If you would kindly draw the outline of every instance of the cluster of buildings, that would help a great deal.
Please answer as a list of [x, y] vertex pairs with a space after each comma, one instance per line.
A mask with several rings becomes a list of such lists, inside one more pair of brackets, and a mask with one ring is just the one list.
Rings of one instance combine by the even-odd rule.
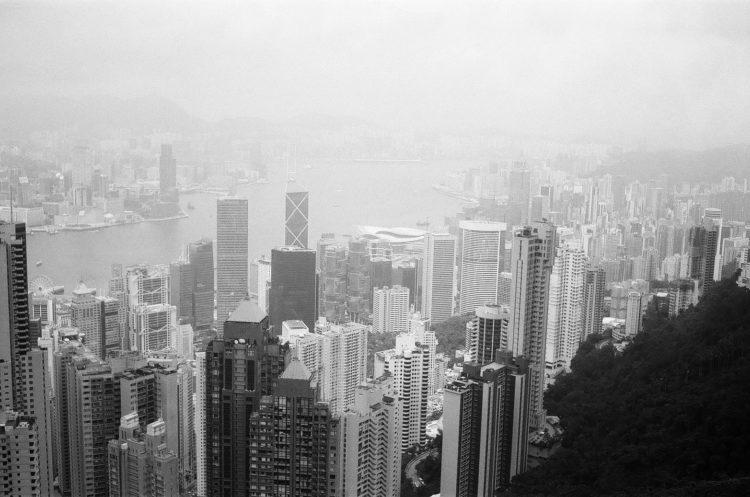
[[[703, 207], [735, 193], [679, 187], [662, 178], [646, 185], [611, 176], [578, 179], [513, 161], [506, 170], [495, 165], [472, 175], [471, 187], [490, 194], [448, 222], [444, 230], [360, 227], [357, 236], [341, 240], [328, 233], [309, 248], [307, 192], [286, 192], [285, 245], [271, 250], [270, 258], [248, 259], [248, 199], [229, 197], [217, 199], [217, 239], [191, 242], [177, 261], [163, 265], [114, 266], [108, 287], [100, 292], [81, 283], [67, 299], [51, 286], [28, 287], [25, 224], [0, 222], [0, 476], [0, 495], [50, 495], [53, 489], [70, 496], [293, 496], [399, 496], [403, 454], [430, 441], [429, 420], [442, 413], [441, 496], [495, 495], [526, 469], [534, 441], [552, 429], [543, 401], [544, 388], [569, 368], [581, 342], [592, 335], [627, 342], [640, 332], [646, 307], [670, 316], [683, 312], [721, 278], [742, 270], [741, 285], [750, 279], [747, 217], [737, 208]], [[457, 315], [469, 316], [463, 345], [452, 358], [439, 353], [435, 326]], [[393, 335], [393, 348], [370, 351], [367, 340], [375, 334]], [[171, 185], [173, 178], [167, 170], [162, 181]]]
[[29, 229], [53, 231], [59, 228], [74, 230], [92, 229], [141, 221], [145, 219], [165, 219], [184, 216], [178, 204], [177, 165], [171, 144], [162, 144], [157, 157], [150, 156], [140, 171], [129, 170], [107, 163], [92, 150], [83, 146], [78, 146], [69, 151], [68, 161], [64, 161], [61, 170], [44, 170], [40, 168], [8, 168], [0, 174], [0, 220], [8, 222], [23, 222]]

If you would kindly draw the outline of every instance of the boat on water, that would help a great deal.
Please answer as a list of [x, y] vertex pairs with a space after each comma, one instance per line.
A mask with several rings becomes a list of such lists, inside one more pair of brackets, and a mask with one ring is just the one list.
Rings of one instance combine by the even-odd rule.
[[188, 209], [190, 210], [194, 210], [195, 208], [195, 207], [192, 203], [188, 203], [187, 206]]
[[36, 262], [36, 266], [38, 267], [42, 265], [43, 261], [42, 263], [42, 260], [37, 260]]

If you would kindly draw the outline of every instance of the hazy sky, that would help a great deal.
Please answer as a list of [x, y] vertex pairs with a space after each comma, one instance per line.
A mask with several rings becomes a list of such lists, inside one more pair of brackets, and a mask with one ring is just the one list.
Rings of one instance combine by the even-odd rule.
[[491, 3], [463, 2], [444, 3], [376, 1], [334, 2], [123, 2], [103, 4], [99, 2], [0, 3], [0, 96], [50, 93], [67, 96], [98, 94], [120, 96], [159, 95], [169, 98], [196, 115], [210, 119], [239, 116], [286, 117], [309, 113], [363, 117], [388, 126], [452, 131], [492, 129], [513, 134], [657, 144], [697, 146], [747, 142], [750, 135], [750, 2], [513, 2], [496, 1]]

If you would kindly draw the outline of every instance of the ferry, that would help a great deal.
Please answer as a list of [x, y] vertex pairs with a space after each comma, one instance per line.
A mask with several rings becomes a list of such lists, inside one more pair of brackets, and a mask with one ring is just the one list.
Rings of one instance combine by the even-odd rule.
[[42, 265], [43, 261], [42, 263], [42, 260], [37, 260], [36, 262], [36, 266], [38, 267]]

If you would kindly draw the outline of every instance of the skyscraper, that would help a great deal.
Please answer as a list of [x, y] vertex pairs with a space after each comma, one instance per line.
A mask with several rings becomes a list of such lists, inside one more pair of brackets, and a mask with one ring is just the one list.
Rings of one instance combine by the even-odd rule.
[[319, 314], [331, 322], [344, 322], [347, 312], [346, 306], [347, 298], [347, 256], [346, 247], [342, 244], [330, 243], [322, 244], [318, 243], [321, 251], [319, 258], [320, 269]]
[[586, 272], [584, 287], [583, 329], [581, 341], [585, 341], [590, 334], [602, 334], [602, 325], [604, 314], [604, 301], [605, 283], [606, 275], [604, 270], [600, 268], [588, 268]]
[[521, 358], [513, 359], [507, 353], [498, 355], [498, 360], [484, 366], [469, 364], [464, 366], [463, 376], [445, 388], [440, 495], [444, 497], [461, 497], [490, 496], [507, 487], [512, 477], [525, 471], [527, 462], [528, 421], [528, 371], [526, 361]]
[[302, 248], [308, 248], [308, 206], [309, 192], [297, 191], [287, 191], [286, 195], [285, 240], [285, 246], [294, 246]]
[[477, 307], [474, 318], [467, 326], [466, 350], [470, 357], [466, 360], [483, 366], [490, 363], [494, 360], [497, 349], [506, 349], [508, 345], [508, 324], [510, 313], [508, 306], [491, 305]]
[[173, 156], [172, 148], [172, 144], [162, 144], [159, 159], [159, 168], [160, 194], [161, 198], [170, 201], [176, 201], [177, 187], [177, 181], [176, 160]]
[[441, 323], [453, 315], [456, 286], [455, 268], [456, 264], [456, 239], [454, 235], [444, 234], [426, 233], [424, 242], [423, 271], [421, 314], [435, 324]]
[[248, 199], [232, 198], [224, 198], [217, 201], [217, 236], [216, 240], [217, 258], [216, 280], [217, 300], [217, 330], [220, 336], [223, 331], [223, 327], [226, 320], [248, 293]]
[[215, 497], [273, 494], [273, 426], [260, 423], [261, 397], [273, 395], [272, 387], [284, 369], [286, 347], [279, 344], [277, 337], [271, 335], [267, 316], [253, 300], [242, 300], [224, 325], [224, 337], [209, 343], [205, 353], [205, 439], [206, 496]]
[[546, 333], [550, 275], [554, 260], [554, 252], [556, 245], [556, 233], [554, 224], [546, 222], [539, 222], [523, 228], [514, 233], [511, 261], [512, 283], [509, 330], [509, 349], [515, 357], [524, 356], [529, 362], [530, 406], [530, 426], [537, 428], [543, 426], [546, 417], [543, 407], [543, 393], [545, 382]]
[[301, 320], [307, 325], [308, 329], [314, 329], [316, 316], [317, 300], [315, 260], [315, 251], [298, 247], [290, 246], [273, 249], [271, 259], [271, 286], [269, 307], [270, 315], [270, 323], [276, 332], [280, 332], [283, 321], [290, 320]]
[[0, 410], [14, 410], [18, 399], [24, 395], [15, 379], [21, 376], [17, 359], [31, 348], [29, 333], [29, 305], [27, 275], [26, 228], [24, 223], [10, 223], [0, 222]]
[[473, 313], [476, 308], [483, 305], [496, 303], [498, 299], [499, 281], [499, 275], [502, 270], [504, 243], [506, 226], [502, 223], [479, 222], [473, 221], [461, 221], [460, 226], [461, 231], [460, 284], [460, 291], [459, 310], [460, 314]]
[[336, 495], [346, 497], [370, 496], [375, 497], [396, 497], [400, 495], [401, 477], [401, 442], [402, 400], [390, 396], [392, 377], [387, 375], [367, 382], [357, 387], [354, 404], [344, 412], [339, 421], [338, 460]]
[[401, 447], [404, 451], [415, 445], [420, 445], [426, 443], [427, 401], [431, 377], [429, 350], [428, 345], [417, 344], [415, 334], [400, 334], [396, 339], [396, 347], [385, 351], [376, 352], [374, 360], [374, 377], [378, 378], [387, 373], [393, 377], [392, 389], [390, 395], [403, 399], [402, 434]]
[[586, 272], [586, 257], [582, 249], [576, 246], [567, 245], [558, 248], [550, 279], [548, 313], [546, 336], [546, 366], [548, 374], [555, 376], [562, 370], [569, 369], [571, 361], [577, 351], [583, 332], [585, 276]]
[[349, 246], [347, 256], [347, 309], [350, 319], [357, 321], [368, 319], [372, 309], [371, 304], [372, 292], [370, 274], [370, 258], [366, 240], [352, 238], [349, 242]]
[[213, 322], [214, 300], [214, 265], [213, 242], [207, 238], [188, 244], [188, 259], [193, 269], [192, 302], [192, 324], [195, 332], [200, 334], [209, 330]]
[[625, 322], [625, 333], [626, 337], [631, 338], [638, 334], [641, 328], [642, 310], [643, 305], [642, 300], [642, 294], [637, 291], [633, 290], [628, 293], [627, 304], [627, 316]]
[[328, 402], [331, 414], [340, 414], [354, 403], [356, 389], [367, 377], [367, 337], [368, 331], [365, 325], [349, 322], [341, 325], [325, 323], [318, 326], [316, 330], [320, 335], [320, 355], [321, 365], [318, 369], [317, 379], [319, 378], [321, 400]]
[[44, 491], [42, 487], [42, 476], [40, 469], [42, 448], [39, 443], [40, 437], [38, 422], [35, 417], [21, 414], [11, 410], [0, 410], [0, 496], [17, 496], [40, 497], [51, 495], [52, 489], [48, 487]]
[[407, 331], [408, 327], [409, 313], [409, 289], [401, 286], [395, 286], [392, 288], [376, 288], [373, 292], [373, 333], [399, 333]]
[[[119, 437], [108, 442], [108, 457], [109, 497], [128, 497], [132, 495], [147, 497], [178, 497], [180, 493], [178, 475], [178, 456], [168, 449], [166, 443], [166, 426], [164, 421], [160, 419], [148, 424], [144, 430], [140, 429], [138, 413], [134, 412], [122, 416], [119, 428]], [[138, 475], [137, 479], [132, 477]]]

